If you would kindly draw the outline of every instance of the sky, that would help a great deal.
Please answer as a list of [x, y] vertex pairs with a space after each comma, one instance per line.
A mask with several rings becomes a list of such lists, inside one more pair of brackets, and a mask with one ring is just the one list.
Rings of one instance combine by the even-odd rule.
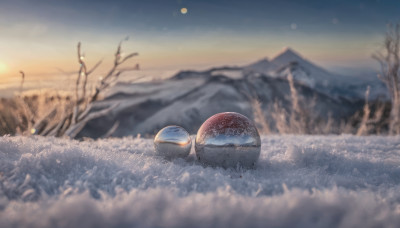
[[221, 65], [244, 65], [265, 57], [272, 57], [285, 47], [290, 47], [314, 62], [329, 69], [338, 68], [367, 68], [375, 64], [370, 55], [380, 49], [387, 23], [400, 22], [400, 0], [371, 0], [367, 1], [347, 0], [282, 0], [246, 1], [224, 0], [151, 0], [141, 1], [131, 0], [0, 0], [0, 82], [17, 76], [21, 69], [28, 75], [49, 75], [58, 72], [72, 72], [78, 69], [76, 50], [77, 43], [81, 41], [86, 62], [91, 65], [104, 58], [104, 63], [99, 70], [105, 69], [110, 66], [115, 49], [119, 42], [129, 35], [129, 39], [123, 45], [124, 53], [139, 52], [139, 57], [129, 62], [126, 67], [139, 63], [142, 69], [164, 70], [179, 69], [198, 69]]

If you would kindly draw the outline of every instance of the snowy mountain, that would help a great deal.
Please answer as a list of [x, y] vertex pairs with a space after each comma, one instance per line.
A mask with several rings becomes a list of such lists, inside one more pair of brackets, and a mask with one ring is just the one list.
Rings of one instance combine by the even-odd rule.
[[271, 70], [278, 68], [276, 67], [278, 66], [268, 60], [268, 58], [265, 58], [249, 65], [244, 67], [244, 70], [249, 72], [252, 71], [264, 74], [268, 74]]
[[369, 85], [371, 87], [370, 100], [381, 99], [388, 99], [388, 95], [384, 85], [376, 76], [367, 78], [368, 74], [364, 77], [354, 76], [346, 76], [333, 73], [322, 68], [303, 57], [291, 48], [285, 48], [282, 52], [277, 55], [270, 61], [264, 59], [244, 67], [244, 71], [249, 72], [249, 71], [267, 75], [273, 77], [287, 79], [290, 74], [296, 82], [315, 89], [332, 97], [337, 98], [343, 97], [350, 100], [355, 100], [364, 99], [364, 95], [367, 88]]
[[[133, 84], [120, 83], [110, 92], [105, 100], [97, 103], [94, 109], [119, 104], [109, 115], [90, 121], [77, 137], [102, 137], [116, 122], [120, 124], [112, 136], [121, 136], [141, 134], [154, 134], [164, 126], [173, 124], [182, 126], [192, 134], [195, 134], [202, 123], [213, 114], [230, 111], [241, 113], [253, 119], [252, 103], [256, 99], [262, 102], [262, 108], [265, 112], [265, 118], [269, 118], [271, 107], [277, 100], [287, 110], [291, 108], [290, 89], [287, 80], [261, 75], [257, 76], [251, 75], [244, 78], [233, 78], [215, 73], [222, 70], [217, 68], [209, 71], [199, 72], [181, 72], [167, 80], [159, 82], [149, 82]], [[334, 99], [309, 87], [299, 84], [295, 84], [296, 89], [308, 104], [316, 100], [315, 111], [322, 119], [330, 115], [338, 119], [345, 118], [353, 114], [357, 109], [361, 107], [359, 103], [354, 103], [344, 99], [340, 100]], [[223, 68], [223, 71], [237, 71], [236, 68]]]
[[[364, 94], [368, 85], [373, 86], [371, 96], [384, 96], [378, 91], [385, 91], [383, 86], [375, 80], [360, 80], [359, 78], [336, 75], [329, 72], [307, 60], [291, 49], [286, 49], [270, 61], [265, 59], [244, 67], [218, 67], [203, 71], [182, 71], [170, 78], [162, 81], [144, 82], [136, 84], [124, 83], [119, 83], [106, 95], [106, 99], [99, 102], [94, 106], [94, 110], [119, 104], [110, 114], [90, 121], [77, 137], [96, 137], [104, 136], [113, 126], [118, 126], [112, 136], [121, 136], [141, 134], [154, 134], [160, 129], [167, 125], [174, 124], [182, 126], [194, 135], [200, 126], [207, 118], [216, 113], [230, 111], [239, 112], [253, 119], [253, 106], [254, 100], [261, 101], [265, 119], [271, 120], [271, 107], [277, 102], [282, 105], [285, 110], [290, 111], [292, 103], [288, 75], [292, 76], [299, 95], [305, 100], [305, 104], [315, 104], [311, 112], [315, 112], [315, 116], [323, 119], [331, 116], [337, 120], [347, 119], [362, 107], [364, 100]], [[378, 86], [382, 86], [380, 90], [376, 90]]]
[[329, 73], [325, 70], [312, 63], [290, 48], [285, 48], [282, 52], [277, 55], [270, 61], [266, 59], [261, 60], [257, 62], [244, 67], [245, 69], [254, 71], [255, 72], [281, 78], [286, 78], [289, 73], [293, 74], [295, 80], [299, 79], [300, 83], [303, 79], [306, 85], [313, 85], [318, 84], [327, 85], [332, 79], [333, 75]]

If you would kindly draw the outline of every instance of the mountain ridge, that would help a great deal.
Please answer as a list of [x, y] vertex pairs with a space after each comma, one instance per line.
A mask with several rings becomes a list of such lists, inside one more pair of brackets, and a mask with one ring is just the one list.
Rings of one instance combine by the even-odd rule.
[[[267, 72], [258, 72], [247, 67], [233, 67], [227, 66], [215, 67], [202, 71], [187, 70], [179, 72], [170, 78], [162, 81], [146, 82], [133, 84], [119, 83], [105, 95], [106, 99], [95, 104], [101, 107], [110, 106], [116, 103], [120, 103], [110, 114], [90, 121], [79, 134], [78, 138], [85, 137], [98, 138], [105, 134], [115, 123], [119, 124], [112, 136], [120, 137], [130, 135], [144, 134], [153, 135], [160, 129], [168, 125], [178, 125], [184, 127], [190, 134], [195, 134], [198, 128], [207, 118], [216, 113], [229, 111], [240, 113], [252, 119], [254, 118], [253, 107], [254, 100], [259, 101], [266, 120], [271, 121], [275, 103], [278, 102], [286, 112], [290, 112], [292, 105], [291, 95], [292, 91], [288, 78], [291, 74], [298, 95], [307, 104], [315, 103], [311, 111], [317, 118], [326, 119], [332, 117], [338, 121], [348, 118], [361, 109], [364, 103], [364, 96], [366, 85], [362, 84], [358, 86], [342, 84], [346, 81], [325, 84], [317, 78], [323, 73], [322, 79], [336, 80], [337, 76], [330, 73], [308, 61], [291, 49], [287, 49], [269, 61], [266, 57], [258, 62], [261, 69], [265, 63], [271, 70]], [[281, 62], [282, 66], [277, 65], [274, 61]]]

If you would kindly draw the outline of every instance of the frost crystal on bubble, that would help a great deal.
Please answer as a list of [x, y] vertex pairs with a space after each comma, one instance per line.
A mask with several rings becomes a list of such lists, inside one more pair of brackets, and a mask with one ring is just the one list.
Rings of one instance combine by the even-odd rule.
[[198, 131], [196, 138], [195, 147], [197, 157], [202, 163], [214, 166], [221, 166], [225, 168], [238, 166], [249, 167], [253, 167], [256, 163], [260, 154], [261, 146], [261, 142], [259, 134], [255, 126], [248, 118], [238, 113], [230, 112], [226, 112], [217, 114], [211, 117], [204, 122]]

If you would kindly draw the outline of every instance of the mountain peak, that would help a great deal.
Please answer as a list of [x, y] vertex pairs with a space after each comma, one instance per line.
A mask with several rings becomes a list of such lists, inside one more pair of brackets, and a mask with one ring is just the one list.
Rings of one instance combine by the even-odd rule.
[[285, 47], [282, 51], [275, 56], [272, 61], [274, 61], [278, 59], [293, 60], [303, 59], [303, 57], [297, 52], [291, 48], [289, 47]]
[[283, 66], [288, 64], [292, 62], [296, 62], [302, 65], [308, 65], [312, 64], [310, 63], [305, 59], [297, 52], [292, 49], [288, 47], [286, 47], [277, 55], [271, 60], [271, 63], [275, 64], [277, 66]]
[[333, 76], [327, 71], [311, 62], [302, 56], [296, 51], [289, 47], [285, 47], [284, 49], [271, 60], [269, 61], [266, 59], [259, 60], [259, 61], [247, 66], [244, 69], [253, 71], [261, 73], [267, 73], [273, 75], [280, 72], [277, 72], [285, 68], [293, 66], [293, 63], [296, 63], [299, 67], [303, 71], [317, 82], [323, 84]]

